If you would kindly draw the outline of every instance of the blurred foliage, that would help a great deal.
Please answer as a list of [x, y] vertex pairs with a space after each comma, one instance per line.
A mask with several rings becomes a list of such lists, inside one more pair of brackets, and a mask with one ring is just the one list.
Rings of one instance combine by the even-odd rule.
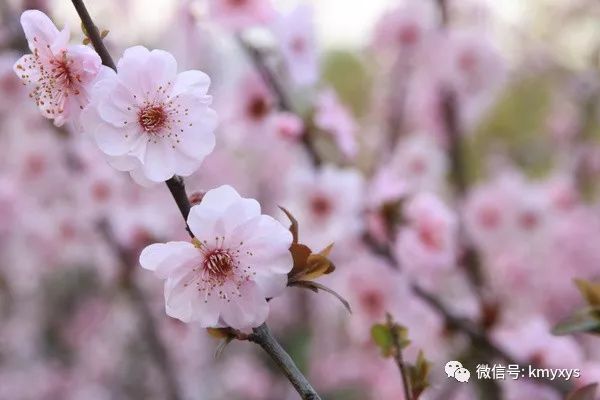
[[87, 267], [76, 267], [60, 271], [48, 275], [42, 285], [43, 303], [46, 307], [43, 324], [44, 328], [43, 336], [44, 352], [48, 357], [55, 358], [66, 364], [70, 364], [72, 357], [71, 350], [62, 337], [65, 323], [76, 313], [77, 309], [82, 302], [96, 295], [99, 287], [97, 274], [94, 269]]
[[466, 157], [469, 166], [468, 171], [470, 181], [479, 179], [486, 166], [482, 164], [487, 158], [481, 154], [488, 154], [500, 145], [515, 162], [530, 176], [540, 176], [547, 172], [552, 166], [551, 150], [548, 146], [548, 138], [544, 131], [546, 118], [550, 109], [552, 92], [551, 79], [544, 75], [527, 77], [509, 86], [476, 129], [468, 145]]
[[322, 78], [325, 83], [332, 86], [337, 93], [342, 103], [348, 106], [356, 117], [363, 116], [369, 109], [371, 98], [370, 94], [372, 85], [372, 80], [362, 59], [354, 53], [339, 50], [329, 52], [325, 55], [322, 65]]
[[596, 283], [583, 280], [574, 280], [583, 298], [587, 302], [587, 307], [581, 309], [576, 311], [570, 316], [555, 326], [553, 333], [557, 335], [564, 335], [576, 333], [588, 333], [600, 335], [600, 283]]

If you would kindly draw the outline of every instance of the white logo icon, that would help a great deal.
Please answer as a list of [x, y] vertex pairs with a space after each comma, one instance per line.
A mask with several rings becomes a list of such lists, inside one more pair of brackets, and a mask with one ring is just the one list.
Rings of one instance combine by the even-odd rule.
[[454, 377], [458, 381], [464, 383], [469, 381], [470, 375], [470, 371], [465, 368], [462, 365], [459, 361], [448, 361], [445, 366], [445, 371], [448, 377]]

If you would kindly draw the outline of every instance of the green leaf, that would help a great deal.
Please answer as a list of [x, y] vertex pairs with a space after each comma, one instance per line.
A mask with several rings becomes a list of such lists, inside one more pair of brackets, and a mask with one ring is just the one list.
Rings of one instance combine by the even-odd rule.
[[412, 394], [415, 399], [419, 397], [428, 386], [430, 385], [429, 380], [429, 373], [430, 373], [432, 364], [428, 361], [426, 359], [422, 350], [420, 350], [416, 360], [415, 364], [408, 367], [408, 372], [409, 378], [411, 382]]
[[392, 333], [387, 325], [379, 324], [375, 324], [371, 329], [371, 336], [376, 345], [380, 348], [381, 352], [384, 357], [390, 357], [393, 353], [393, 337]]

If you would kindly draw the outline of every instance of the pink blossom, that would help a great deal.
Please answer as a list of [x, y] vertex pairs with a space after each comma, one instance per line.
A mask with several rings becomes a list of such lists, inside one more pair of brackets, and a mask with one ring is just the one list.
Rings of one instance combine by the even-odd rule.
[[355, 136], [358, 129], [357, 124], [350, 112], [339, 100], [335, 92], [331, 89], [323, 92], [319, 95], [316, 112], [314, 117], [315, 125], [332, 136], [335, 142], [345, 157], [352, 159], [357, 155], [358, 147]]
[[391, 175], [405, 186], [405, 190], [409, 193], [413, 194], [422, 191], [435, 191], [443, 188], [448, 168], [448, 162], [446, 154], [443, 148], [429, 135], [422, 133], [414, 133], [401, 140], [396, 147], [391, 160], [385, 168], [389, 170]]
[[222, 186], [207, 192], [200, 204], [193, 207], [187, 221], [190, 228], [196, 239], [194, 244], [187, 242], [172, 242], [150, 245], [141, 253], [140, 262], [143, 268], [153, 271], [160, 278], [165, 280], [165, 298], [167, 314], [184, 322], [198, 321], [203, 327], [230, 327], [243, 330], [258, 326], [266, 320], [269, 308], [266, 298], [280, 296], [287, 283], [287, 274], [292, 268], [292, 259], [289, 250], [292, 239], [290, 232], [282, 225], [271, 217], [261, 214], [260, 205], [255, 200], [242, 198], [231, 186]]
[[524, 363], [533, 363], [548, 368], [580, 368], [584, 360], [584, 354], [573, 337], [558, 337], [551, 334], [551, 325], [541, 316], [531, 316], [514, 324], [504, 324], [495, 329], [492, 336], [495, 342], [504, 348], [514, 357], [520, 359]]
[[45, 118], [54, 119], [55, 125], [60, 126], [69, 121], [76, 121], [80, 113], [88, 105], [91, 86], [102, 69], [100, 57], [89, 47], [81, 45], [68, 45], [69, 31], [66, 27], [60, 32], [45, 14], [36, 10], [28, 10], [21, 15], [21, 23], [32, 54], [24, 55], [14, 64], [14, 71], [31, 90], [31, 95]]
[[92, 104], [81, 117], [85, 130], [94, 137], [98, 146], [108, 156], [112, 167], [122, 171], [129, 171], [133, 178], [141, 184], [166, 181], [174, 175], [189, 176], [197, 170], [205, 157], [213, 150], [215, 143], [214, 131], [217, 123], [216, 113], [209, 107], [213, 98], [207, 94], [211, 79], [201, 71], [193, 70], [177, 73], [177, 63], [169, 53], [161, 50], [150, 51], [140, 45], [126, 50], [117, 67], [117, 74], [111, 73], [94, 86]]
[[297, 7], [288, 14], [282, 14], [274, 24], [273, 31], [276, 38], [288, 72], [294, 83], [299, 86], [306, 86], [315, 84], [319, 76], [315, 34], [313, 20], [313, 8], [304, 4]]
[[234, 31], [238, 31], [258, 25], [266, 24], [274, 17], [274, 10], [270, 0], [209, 0], [211, 18], [226, 28]]
[[435, 275], [438, 271], [454, 267], [456, 256], [456, 245], [457, 223], [456, 216], [439, 198], [429, 193], [419, 193], [405, 205], [404, 214], [408, 224], [400, 230], [397, 241], [396, 248], [402, 264], [407, 270], [414, 274], [425, 277]]
[[338, 242], [352, 237], [360, 231], [362, 224], [360, 217], [363, 206], [363, 179], [357, 171], [350, 169], [340, 169], [329, 165], [315, 171], [308, 167], [293, 171], [287, 182], [286, 200], [281, 202], [300, 222], [300, 235], [303, 241], [316, 250], [323, 248], [332, 242]]
[[304, 132], [304, 124], [301, 118], [296, 115], [292, 113], [286, 112], [281, 112], [273, 117], [273, 123], [276, 134], [281, 138], [288, 139], [298, 139]]
[[388, 51], [410, 60], [415, 58], [423, 49], [434, 32], [436, 22], [433, 8], [424, 2], [409, 2], [384, 14], [376, 26], [373, 40], [373, 44], [376, 49]]

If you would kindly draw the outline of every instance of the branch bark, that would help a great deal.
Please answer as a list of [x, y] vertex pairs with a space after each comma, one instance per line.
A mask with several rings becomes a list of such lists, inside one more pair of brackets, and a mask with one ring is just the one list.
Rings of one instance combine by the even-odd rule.
[[[295, 364], [289, 355], [273, 336], [266, 323], [255, 329], [249, 339], [259, 345], [272, 358], [300, 395], [303, 400], [322, 400]], [[82, 0], [72, 0], [93, 46], [100, 56], [104, 65], [116, 70], [115, 64], [107, 49]], [[192, 232], [187, 225], [187, 220], [191, 207], [189, 198], [186, 192], [183, 179], [177, 175], [165, 182], [186, 222], [186, 229], [193, 238]], [[143, 312], [144, 323], [149, 327], [152, 321], [150, 311], [146, 308]], [[141, 298], [142, 292], [135, 289], [131, 294], [136, 298]], [[159, 344], [158, 336], [154, 335]], [[166, 355], [166, 351], [161, 355]]]
[[289, 354], [285, 351], [274, 337], [266, 324], [253, 329], [253, 333], [249, 335], [248, 340], [258, 344], [271, 358], [292, 384], [303, 400], [321, 400], [321, 398], [313, 388], [295, 364]]
[[[279, 107], [283, 111], [295, 113], [292, 102], [289, 99], [283, 87], [275, 75], [264, 61], [262, 53], [251, 45], [240, 36], [237, 37], [240, 46], [244, 51], [265, 83], [276, 97]], [[310, 129], [308, 129], [308, 124], [305, 124], [304, 130], [302, 134], [301, 140], [314, 167], [318, 168], [323, 162], [310, 136]]]

